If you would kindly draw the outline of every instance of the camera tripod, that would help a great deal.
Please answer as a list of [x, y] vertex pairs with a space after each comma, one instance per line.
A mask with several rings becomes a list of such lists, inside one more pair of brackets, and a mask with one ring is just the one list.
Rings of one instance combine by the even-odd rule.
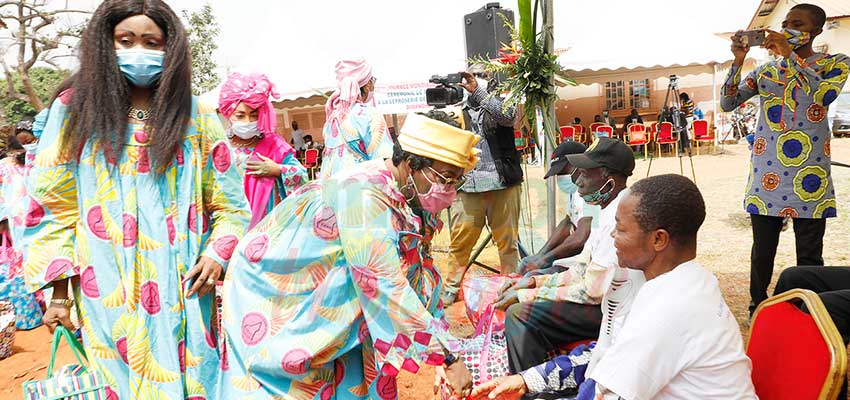
[[[672, 119], [673, 129], [677, 136], [677, 141], [676, 146], [684, 150], [679, 153], [680, 174], [684, 176], [682, 156], [686, 148], [690, 164], [694, 183], [696, 183], [696, 178], [692, 156], [692, 149], [690, 140], [683, 141], [683, 137], [687, 130], [687, 126], [682, 126], [682, 117], [680, 95], [677, 82], [678, 78], [676, 75], [670, 75], [664, 102], [660, 115], [662, 120], [666, 115]], [[652, 152], [649, 152], [649, 163], [646, 177], [649, 177], [653, 159]], [[671, 93], [673, 94], [672, 107], [668, 107]], [[656, 130], [660, 129], [660, 125], [663, 121], [657, 121]]]

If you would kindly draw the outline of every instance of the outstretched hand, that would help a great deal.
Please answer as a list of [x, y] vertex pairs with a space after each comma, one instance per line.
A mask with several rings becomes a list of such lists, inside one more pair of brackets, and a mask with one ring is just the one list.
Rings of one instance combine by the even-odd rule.
[[471, 397], [475, 400], [515, 400], [520, 398], [529, 391], [521, 375], [510, 375], [510, 376], [498, 378], [482, 384], [475, 388], [472, 392]]

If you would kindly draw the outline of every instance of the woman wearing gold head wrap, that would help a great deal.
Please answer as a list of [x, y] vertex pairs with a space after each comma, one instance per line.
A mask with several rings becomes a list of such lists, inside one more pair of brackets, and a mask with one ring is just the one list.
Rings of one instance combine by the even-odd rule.
[[391, 159], [363, 162], [323, 180], [314, 181], [283, 201], [241, 241], [236, 250], [223, 289], [224, 329], [228, 346], [220, 398], [242, 398], [259, 399], [277, 396], [304, 399], [349, 398], [396, 399], [396, 376], [402, 369], [416, 373], [423, 364], [448, 365], [447, 374], [458, 395], [469, 395], [471, 387], [469, 374], [462, 362], [453, 363], [456, 340], [449, 334], [440, 301], [441, 279], [426, 248], [439, 224], [435, 215], [451, 203], [461, 176], [476, 164], [478, 136], [436, 120], [411, 114], [402, 128]]

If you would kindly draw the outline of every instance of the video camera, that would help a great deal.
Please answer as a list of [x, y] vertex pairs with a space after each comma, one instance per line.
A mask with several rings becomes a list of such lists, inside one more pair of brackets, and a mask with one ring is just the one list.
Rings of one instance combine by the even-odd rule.
[[670, 74], [672, 75], [669, 75], [669, 86], [675, 89], [678, 89], [678, 76], [674, 74]]
[[425, 93], [426, 97], [426, 102], [429, 106], [433, 106], [437, 108], [441, 108], [461, 102], [463, 99], [463, 88], [459, 85], [463, 79], [461, 73], [454, 73], [443, 76], [435, 75], [430, 78], [429, 82], [437, 84], [438, 87], [426, 89]]

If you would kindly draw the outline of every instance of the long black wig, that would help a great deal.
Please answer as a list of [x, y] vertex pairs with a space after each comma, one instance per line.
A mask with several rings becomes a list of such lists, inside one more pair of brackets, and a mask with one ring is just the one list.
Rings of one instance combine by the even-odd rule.
[[85, 30], [80, 45], [80, 67], [73, 83], [73, 93], [69, 107], [70, 116], [69, 125], [62, 139], [63, 154], [72, 159], [78, 159], [87, 143], [91, 141], [100, 148], [111, 163], [116, 163], [123, 154], [126, 143], [127, 113], [130, 106], [130, 85], [119, 69], [114, 43], [114, 28], [124, 19], [139, 15], [145, 15], [154, 21], [164, 33], [165, 57], [162, 74], [155, 87], [151, 103], [151, 118], [146, 121], [146, 129], [151, 135], [150, 152], [152, 165], [157, 172], [164, 172], [181, 149], [187, 125], [190, 121], [192, 110], [191, 73], [191, 55], [186, 33], [178, 16], [161, 0], [106, 0], [97, 8]]

